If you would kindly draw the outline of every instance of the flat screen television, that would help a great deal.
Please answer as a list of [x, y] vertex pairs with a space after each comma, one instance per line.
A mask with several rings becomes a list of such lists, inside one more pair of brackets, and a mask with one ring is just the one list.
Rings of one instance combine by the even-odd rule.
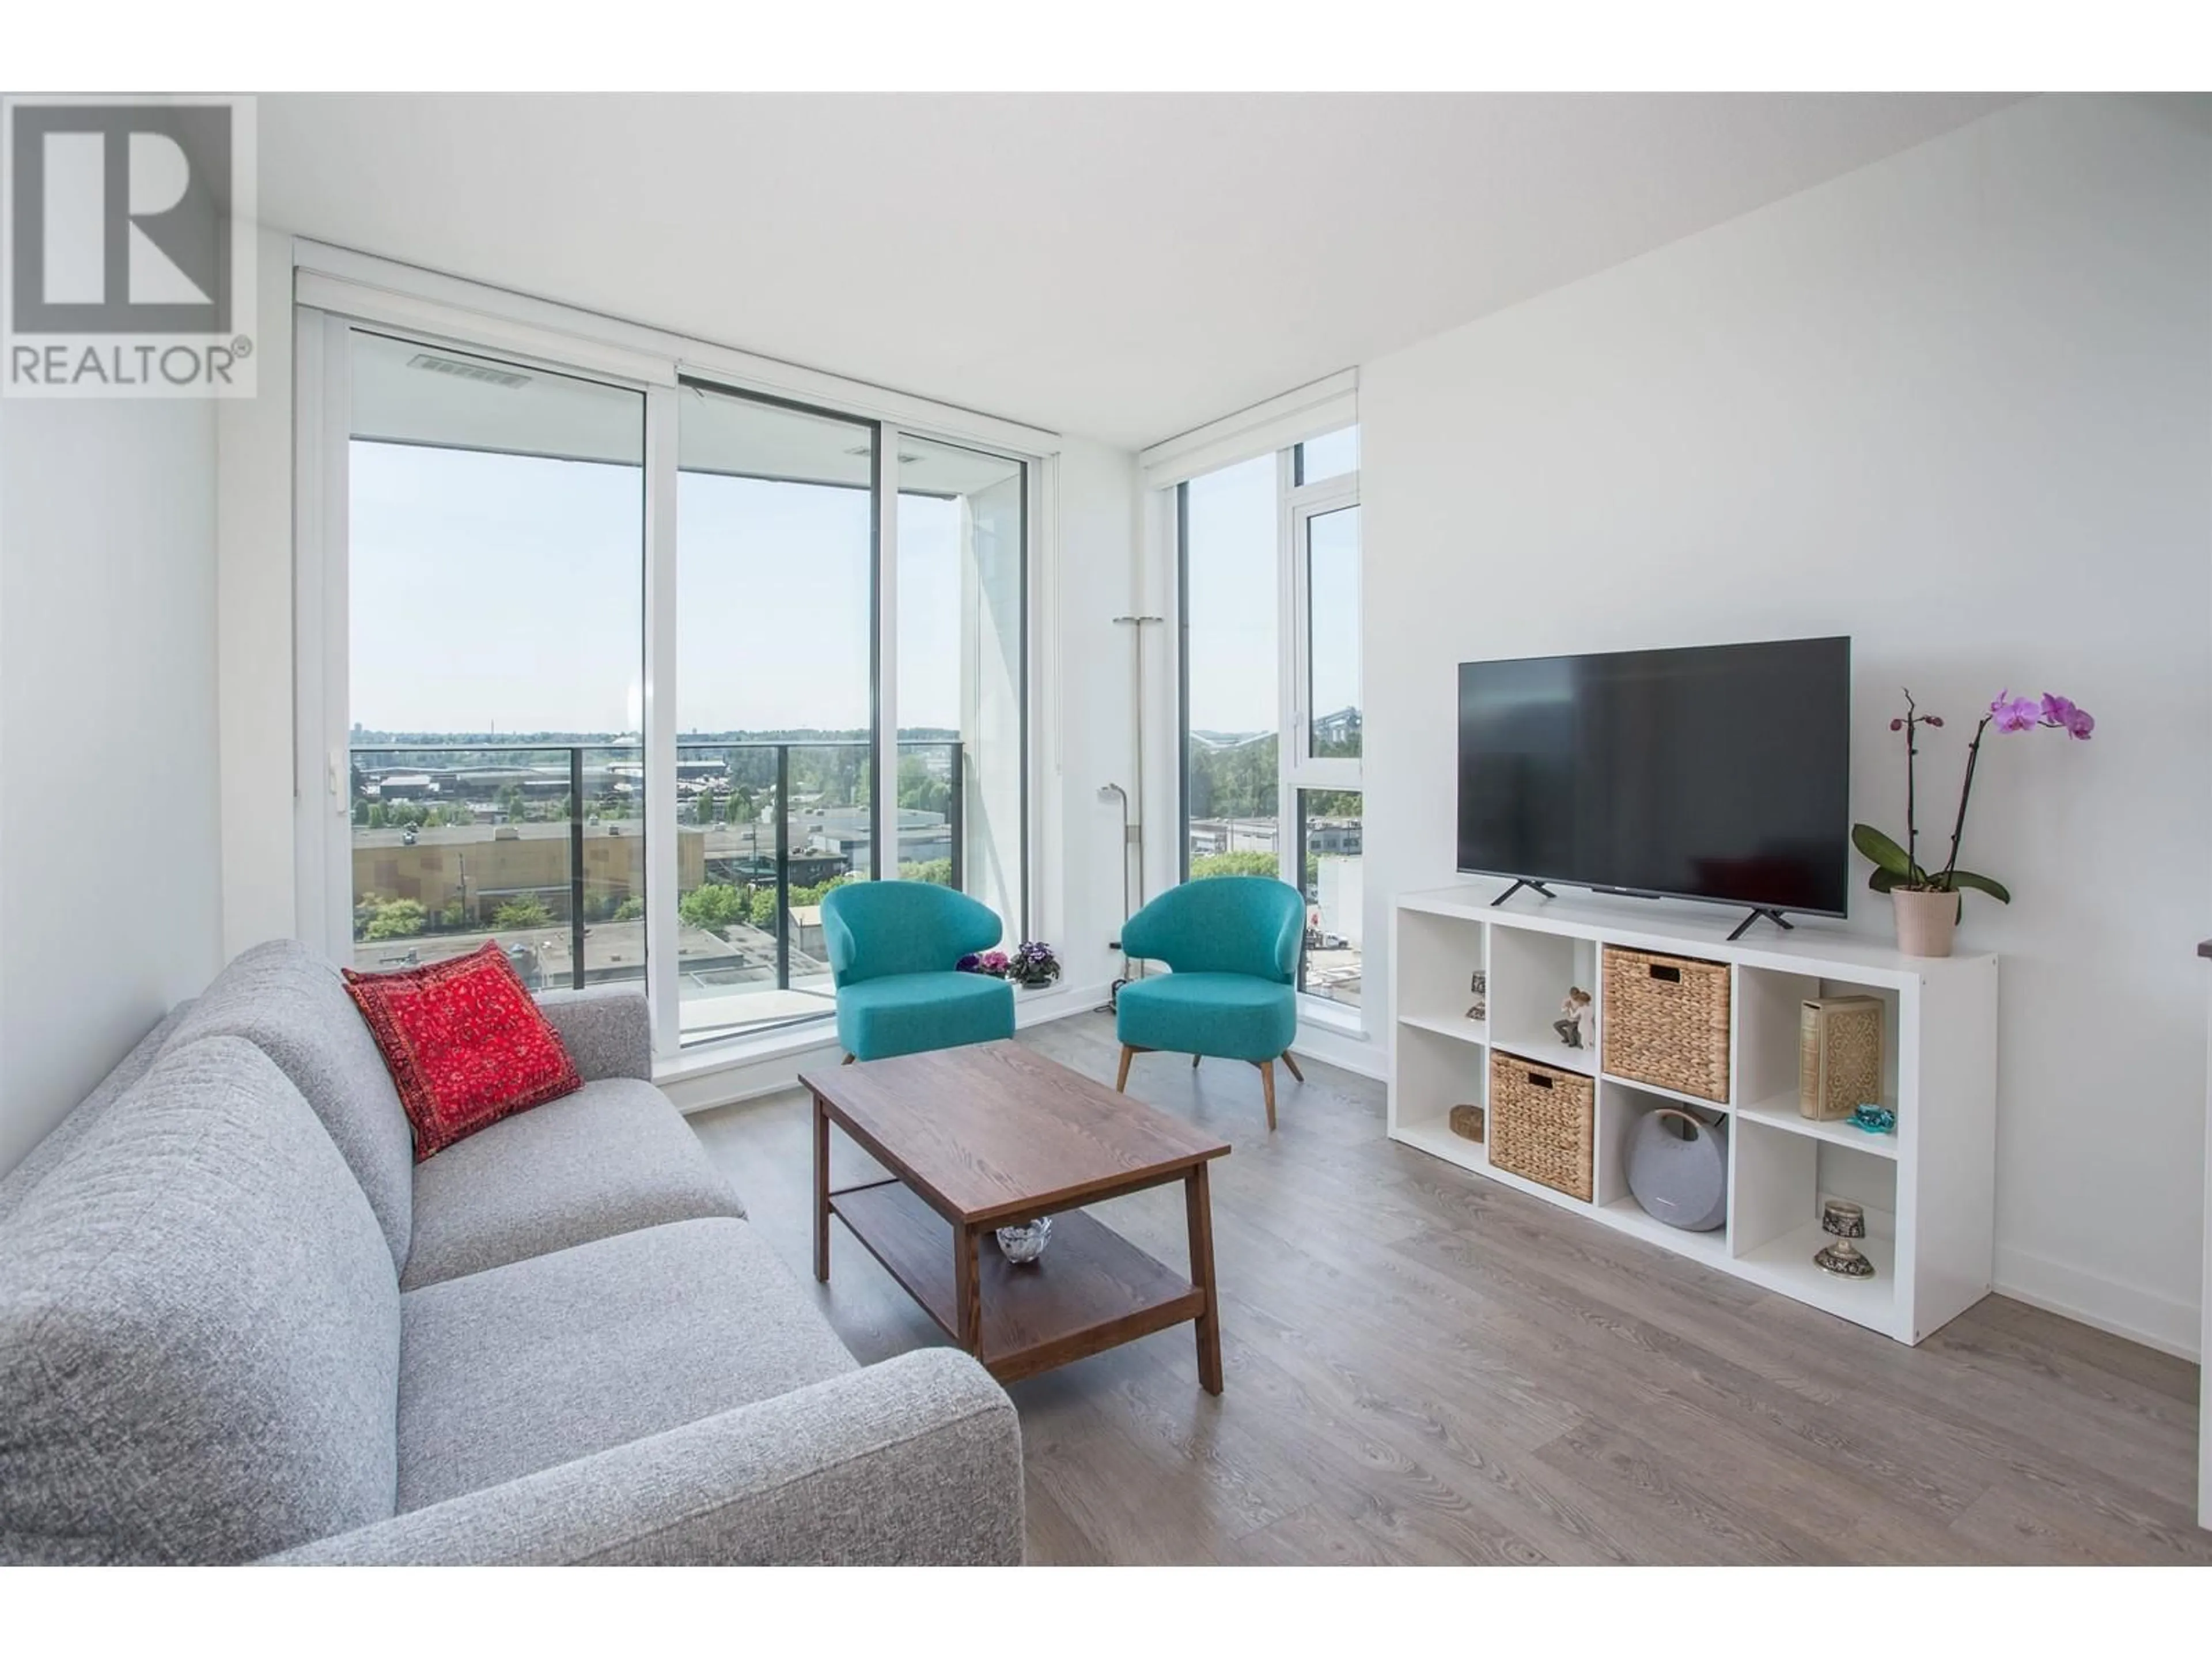
[[1459, 672], [1457, 866], [1463, 873], [1838, 916], [1848, 904], [1850, 639], [1832, 638], [1463, 663]]

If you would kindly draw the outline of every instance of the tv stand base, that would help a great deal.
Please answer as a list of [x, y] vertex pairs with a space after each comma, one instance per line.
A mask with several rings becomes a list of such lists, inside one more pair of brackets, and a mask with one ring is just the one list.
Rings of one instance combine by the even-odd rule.
[[1788, 921], [1779, 910], [1764, 907], [1758, 907], [1752, 909], [1727, 937], [1730, 942], [1740, 940], [1751, 927], [1762, 919], [1769, 920], [1785, 932], [1793, 930], [1793, 924]]
[[1555, 896], [1551, 890], [1542, 881], [1528, 878], [1516, 879], [1506, 890], [1492, 901], [1491, 908], [1501, 907], [1516, 892], [1524, 887], [1531, 889], [1548, 898]]

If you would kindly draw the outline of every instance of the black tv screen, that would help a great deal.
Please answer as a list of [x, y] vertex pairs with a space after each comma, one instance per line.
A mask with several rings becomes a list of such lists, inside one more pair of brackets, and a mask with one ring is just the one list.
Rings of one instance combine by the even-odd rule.
[[1457, 865], [1462, 872], [1840, 916], [1847, 908], [1849, 808], [1850, 640], [1838, 638], [1464, 663], [1460, 669]]

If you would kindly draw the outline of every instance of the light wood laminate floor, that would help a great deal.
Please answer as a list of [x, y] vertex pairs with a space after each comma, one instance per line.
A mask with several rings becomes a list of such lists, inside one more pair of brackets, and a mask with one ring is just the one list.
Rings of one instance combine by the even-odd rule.
[[[1991, 1297], [1913, 1350], [1533, 1200], [1386, 1139], [1380, 1085], [1310, 1060], [1304, 1085], [1279, 1078], [1280, 1130], [1268, 1136], [1253, 1067], [1158, 1054], [1136, 1060], [1130, 1092], [1221, 1133], [1236, 1149], [1212, 1170], [1227, 1389], [1218, 1400], [1200, 1390], [1190, 1328], [1184, 1326], [1012, 1387], [1024, 1425], [1030, 1560], [1038, 1563], [2212, 1563], [2212, 1535], [2194, 1527], [2197, 1367], [2002, 1297]], [[809, 1103], [796, 1091], [690, 1119], [769, 1238], [864, 1363], [945, 1339], [848, 1234], [834, 1226], [832, 1283], [811, 1278]], [[1163, 1189], [1099, 1206], [1095, 1212], [1167, 1263], [1184, 1261], [1182, 1194]], [[1091, 1014], [1033, 1029], [1023, 1041], [1109, 1083], [1118, 1052], [1109, 1018]], [[842, 1138], [833, 1156], [841, 1181], [871, 1166]]]

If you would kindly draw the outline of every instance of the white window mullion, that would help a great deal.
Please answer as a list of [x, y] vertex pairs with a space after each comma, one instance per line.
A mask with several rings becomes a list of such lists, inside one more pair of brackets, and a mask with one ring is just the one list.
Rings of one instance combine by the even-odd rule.
[[349, 513], [350, 366], [348, 326], [342, 319], [312, 311], [301, 313], [296, 337], [295, 493], [295, 925], [301, 940], [332, 961], [349, 960], [352, 936], [348, 571]]
[[1309, 541], [1312, 520], [1358, 505], [1356, 474], [1285, 491], [1287, 579], [1291, 599], [1284, 655], [1291, 663], [1291, 714], [1282, 740], [1286, 774], [1302, 788], [1358, 790], [1362, 763], [1358, 758], [1316, 757], [1311, 751], [1314, 709], [1310, 708], [1312, 624]]
[[1302, 886], [1297, 857], [1294, 814], [1303, 719], [1303, 654], [1297, 641], [1304, 636], [1302, 585], [1298, 578], [1297, 531], [1291, 505], [1294, 484], [1294, 453], [1286, 447], [1277, 452], [1278, 619], [1283, 632], [1277, 653], [1279, 681], [1277, 853], [1279, 876], [1294, 886]]
[[871, 856], [874, 879], [896, 878], [898, 873], [897, 793], [898, 759], [897, 657], [897, 520], [899, 430], [887, 422], [878, 425], [876, 443], [877, 584], [876, 632], [877, 728], [873, 778], [875, 842]]
[[646, 789], [647, 944], [647, 985], [656, 1054], [672, 1059], [680, 1050], [679, 963], [678, 948], [679, 865], [677, 822], [677, 595], [678, 391], [673, 386], [653, 386], [645, 392], [645, 623], [642, 712]]

